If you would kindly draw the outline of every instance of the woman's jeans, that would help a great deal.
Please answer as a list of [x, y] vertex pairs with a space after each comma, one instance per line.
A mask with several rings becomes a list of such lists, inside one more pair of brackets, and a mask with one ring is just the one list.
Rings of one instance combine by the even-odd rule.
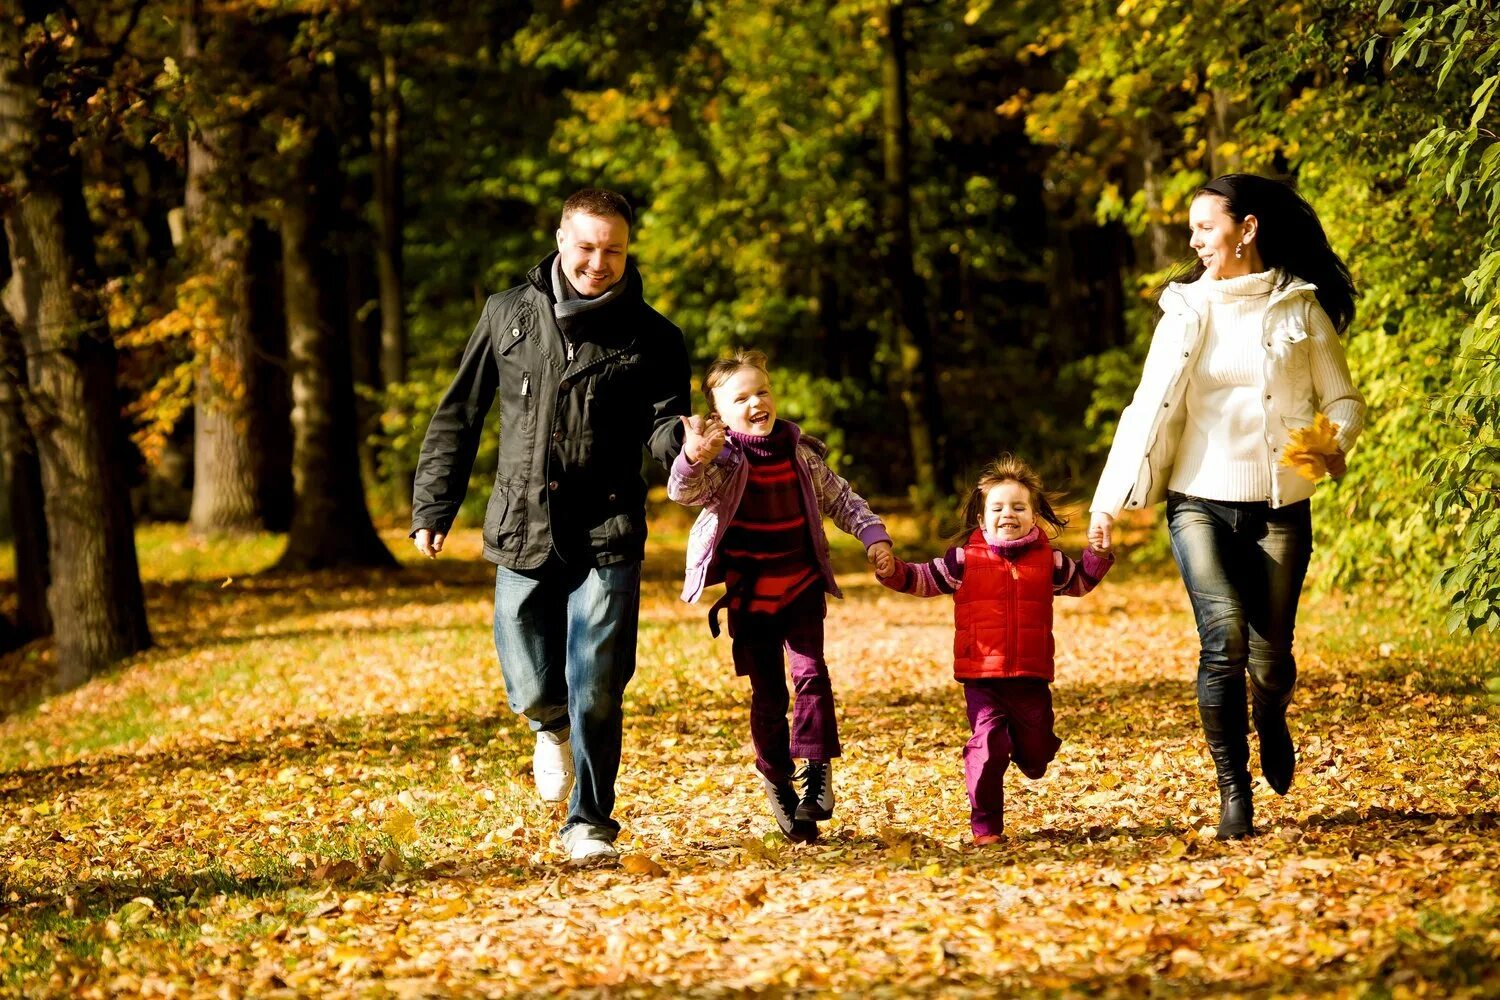
[[523, 572], [497, 567], [494, 609], [494, 638], [511, 709], [525, 716], [533, 731], [569, 731], [576, 778], [562, 835], [565, 844], [581, 837], [613, 841], [620, 827], [612, 818], [615, 796], [614, 786], [621, 760], [623, 693], [635, 670], [641, 570], [639, 561], [597, 567], [566, 564], [553, 556], [541, 569]]
[[1297, 674], [1292, 648], [1298, 602], [1312, 548], [1310, 503], [1306, 500], [1273, 510], [1267, 502], [1221, 502], [1168, 493], [1167, 514], [1172, 550], [1191, 600], [1201, 645], [1197, 683], [1199, 709], [1220, 709], [1244, 719], [1246, 671], [1257, 705], [1280, 707], [1289, 702]]

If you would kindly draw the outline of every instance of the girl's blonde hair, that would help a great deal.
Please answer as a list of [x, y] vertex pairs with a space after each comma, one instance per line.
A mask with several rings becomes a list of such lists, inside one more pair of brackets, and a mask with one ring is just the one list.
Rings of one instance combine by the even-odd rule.
[[1054, 505], [1062, 502], [1062, 495], [1045, 491], [1039, 475], [1028, 464], [1009, 453], [1004, 453], [982, 471], [975, 486], [966, 497], [962, 510], [962, 528], [958, 537], [965, 540], [982, 524], [985, 504], [989, 491], [1004, 482], [1015, 482], [1027, 490], [1034, 510], [1038, 519], [1051, 527], [1048, 537], [1056, 537], [1067, 523], [1067, 519], [1057, 514]]
[[754, 368], [765, 374], [769, 382], [768, 358], [763, 352], [752, 350], [740, 350], [727, 357], [718, 358], [709, 365], [703, 383], [703, 391], [707, 401], [710, 414], [717, 412], [712, 390], [723, 384], [739, 371], [745, 368]]

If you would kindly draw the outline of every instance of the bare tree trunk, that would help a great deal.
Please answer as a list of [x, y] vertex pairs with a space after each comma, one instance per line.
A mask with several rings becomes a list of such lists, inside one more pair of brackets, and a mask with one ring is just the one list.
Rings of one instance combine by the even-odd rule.
[[404, 320], [404, 278], [403, 243], [404, 208], [401, 132], [402, 104], [400, 96], [397, 55], [386, 51], [371, 77], [373, 178], [378, 232], [376, 251], [380, 309], [380, 369], [384, 386], [403, 381], [406, 377], [406, 330]]
[[268, 531], [289, 531], [294, 498], [293, 465], [293, 438], [290, 415], [292, 410], [283, 281], [281, 270], [282, 247], [277, 233], [259, 219], [251, 224], [248, 269], [251, 309], [250, 325], [254, 347], [252, 387], [252, 421], [259, 485], [258, 507]]
[[331, 322], [329, 296], [343, 287], [341, 267], [328, 261], [318, 236], [333, 229], [317, 212], [338, 208], [335, 159], [323, 140], [299, 155], [299, 176], [284, 191], [281, 225], [284, 283], [292, 393], [294, 509], [287, 547], [277, 569], [310, 570], [350, 566], [392, 566], [396, 563], [376, 532], [369, 515], [359, 465], [350, 345], [337, 337], [338, 324]]
[[[1139, 129], [1141, 155], [1138, 162], [1142, 173], [1141, 188], [1145, 194], [1149, 208], [1153, 216], [1159, 212], [1162, 201], [1160, 165], [1165, 158], [1165, 152], [1154, 128], [1156, 115], [1152, 114], [1140, 120]], [[1185, 242], [1179, 234], [1180, 229], [1151, 221], [1145, 231], [1143, 253], [1148, 270], [1157, 271], [1169, 266], [1186, 252]]]
[[1242, 170], [1243, 157], [1236, 148], [1228, 154], [1221, 153], [1221, 147], [1232, 141], [1238, 121], [1246, 114], [1243, 105], [1236, 103], [1224, 89], [1214, 89], [1212, 95], [1214, 112], [1208, 123], [1208, 148], [1212, 173], [1215, 177]]
[[[0, 440], [3, 444], [11, 527], [14, 542], [18, 608], [5, 648], [13, 648], [52, 632], [51, 617], [47, 607], [48, 565], [48, 541], [40, 468], [35, 445], [23, 416], [22, 398], [27, 386], [27, 370], [18, 328], [6, 308], [0, 308], [0, 405]], [[7, 243], [0, 229], [0, 287], [10, 278], [10, 261]]]
[[72, 129], [61, 120], [45, 116], [58, 97], [40, 85], [54, 72], [45, 51], [22, 63], [24, 20], [0, 18], [0, 157], [10, 165], [5, 180], [15, 192], [4, 213], [13, 271], [5, 301], [17, 325], [28, 363], [25, 416], [35, 438], [42, 475], [52, 577], [47, 599], [55, 627], [57, 667], [52, 686], [60, 689], [80, 685], [95, 672], [151, 644], [133, 536], [133, 517], [112, 431], [121, 426], [115, 390], [116, 354], [99, 297], [92, 229], [84, 201], [82, 175], [72, 148]]
[[[190, 524], [195, 534], [250, 531], [261, 529], [258, 471], [251, 428], [253, 361], [248, 267], [249, 229], [243, 161], [243, 141], [238, 124], [214, 122], [210, 110], [188, 136], [185, 211], [189, 240], [189, 270], [212, 305], [201, 313], [210, 316], [214, 328], [199, 332], [196, 348], [194, 396], [194, 479]], [[192, 2], [183, 23], [182, 44], [185, 64], [193, 68], [203, 57], [204, 39], [214, 30], [225, 30], [224, 24], [211, 24], [198, 3]]]
[[941, 465], [937, 434], [940, 425], [931, 342], [931, 329], [922, 282], [915, 270], [910, 187], [910, 129], [904, 6], [900, 1], [887, 4], [883, 80], [884, 155], [887, 222], [892, 239], [887, 261], [896, 298], [895, 323], [898, 354], [897, 383], [908, 424], [915, 484], [914, 493], [919, 509], [935, 512], [940, 499], [939, 472]]

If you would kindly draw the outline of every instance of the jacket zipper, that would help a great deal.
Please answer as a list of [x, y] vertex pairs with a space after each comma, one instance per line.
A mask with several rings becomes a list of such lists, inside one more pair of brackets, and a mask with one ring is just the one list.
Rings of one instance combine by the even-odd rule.
[[[598, 357], [578, 369], [567, 374], [568, 379], [576, 380], [583, 373], [607, 363], [625, 354], [626, 350], [622, 349], [610, 354]], [[573, 357], [573, 348], [570, 342], [568, 355], [570, 362]]]
[[530, 373], [523, 373], [523, 379], [520, 393], [523, 398], [529, 398], [531, 394], [530, 388], [531, 378]]
[[1009, 669], [1015, 670], [1018, 662], [1019, 632], [1019, 604], [1018, 595], [1020, 574], [1015, 563], [1008, 559], [1004, 559], [1012, 579], [1012, 585], [1010, 589], [1010, 600], [1011, 610], [1010, 619], [1011, 625], [1010, 631]]

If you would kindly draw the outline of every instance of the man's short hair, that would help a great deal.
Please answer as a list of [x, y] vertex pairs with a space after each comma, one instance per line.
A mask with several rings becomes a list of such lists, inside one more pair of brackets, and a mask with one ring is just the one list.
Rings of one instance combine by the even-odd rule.
[[618, 193], [607, 189], [587, 188], [578, 191], [569, 196], [564, 203], [561, 217], [565, 220], [572, 214], [581, 213], [597, 217], [620, 216], [629, 226], [634, 224], [633, 212], [626, 198]]

